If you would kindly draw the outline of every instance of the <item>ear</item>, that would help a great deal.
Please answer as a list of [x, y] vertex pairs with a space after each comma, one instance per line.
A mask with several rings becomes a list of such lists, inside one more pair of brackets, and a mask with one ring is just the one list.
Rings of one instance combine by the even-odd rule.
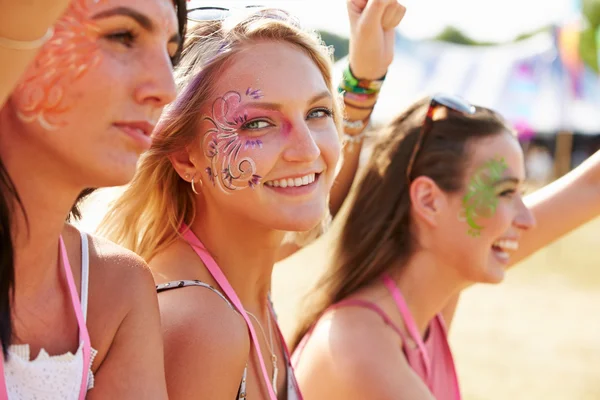
[[198, 161], [198, 155], [191, 151], [189, 147], [180, 150], [169, 155], [169, 159], [179, 176], [186, 181], [190, 182], [193, 180], [198, 182], [201, 178], [201, 173], [202, 169], [200, 164]]
[[444, 193], [431, 178], [424, 176], [419, 176], [411, 183], [410, 190], [410, 196], [412, 207], [416, 217], [433, 227], [437, 226], [440, 212], [446, 203]]

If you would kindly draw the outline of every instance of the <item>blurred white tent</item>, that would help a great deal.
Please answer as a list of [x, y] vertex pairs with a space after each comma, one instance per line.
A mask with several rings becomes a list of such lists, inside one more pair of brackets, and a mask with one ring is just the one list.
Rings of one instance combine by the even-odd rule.
[[[555, 39], [551, 33], [540, 33], [528, 39], [514, 43], [491, 46], [466, 46], [436, 41], [416, 41], [397, 35], [395, 58], [390, 68], [377, 105], [373, 114], [373, 121], [378, 124], [387, 122], [418, 98], [440, 92], [449, 92], [463, 97], [472, 103], [494, 109], [503, 114], [519, 131], [524, 136], [535, 133], [554, 134], [561, 131], [575, 132], [585, 134], [600, 134], [600, 79], [590, 71], [584, 71], [581, 95], [577, 98], [571, 94], [569, 78], [559, 56]], [[348, 60], [343, 59], [336, 62], [336, 72], [339, 77]]]

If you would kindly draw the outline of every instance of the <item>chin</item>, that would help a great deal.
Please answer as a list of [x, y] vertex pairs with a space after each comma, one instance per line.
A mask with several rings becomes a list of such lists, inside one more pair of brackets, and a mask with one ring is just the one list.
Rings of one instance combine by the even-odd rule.
[[128, 184], [133, 178], [135, 174], [137, 166], [137, 162], [129, 165], [120, 165], [117, 169], [116, 167], [112, 168], [110, 167], [104, 168], [100, 171], [96, 172], [89, 180], [94, 184], [88, 186], [97, 188], [121, 186]]

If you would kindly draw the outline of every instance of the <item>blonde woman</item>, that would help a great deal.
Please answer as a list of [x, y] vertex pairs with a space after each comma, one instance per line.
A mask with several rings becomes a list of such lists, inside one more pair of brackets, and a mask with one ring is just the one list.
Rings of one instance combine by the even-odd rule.
[[[142, 158], [139, 171], [132, 184], [109, 213], [105, 232], [113, 239], [138, 253], [149, 262], [158, 283], [165, 347], [165, 359], [168, 390], [170, 399], [206, 398], [217, 399], [249, 398], [297, 399], [300, 395], [269, 299], [272, 269], [286, 231], [308, 231], [319, 224], [328, 211], [328, 199], [339, 157], [342, 116], [331, 74], [331, 60], [329, 52], [314, 35], [301, 29], [290, 15], [278, 10], [262, 9], [234, 13], [222, 21], [209, 8], [190, 15], [190, 19], [207, 20], [193, 26], [186, 44], [178, 77], [180, 95], [163, 119], [148, 153]], [[368, 4], [363, 13], [377, 23], [363, 28], [383, 31], [382, 24], [385, 9], [390, 5], [398, 23], [404, 10], [395, 2], [378, 0]], [[371, 59], [364, 62], [383, 62]]]

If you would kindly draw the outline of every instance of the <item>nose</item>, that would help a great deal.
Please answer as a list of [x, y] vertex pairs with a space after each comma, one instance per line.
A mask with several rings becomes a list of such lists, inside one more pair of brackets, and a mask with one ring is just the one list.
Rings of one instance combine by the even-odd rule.
[[161, 108], [173, 101], [176, 97], [176, 87], [173, 74], [173, 69], [169, 54], [164, 50], [160, 50], [148, 55], [147, 57], [143, 57], [143, 61], [138, 64], [141, 70], [139, 76], [138, 84], [135, 90], [135, 99], [140, 104], [148, 104], [154, 107]]
[[536, 222], [535, 218], [530, 210], [524, 203], [522, 199], [519, 199], [519, 203], [518, 207], [519, 207], [517, 215], [514, 221], [516, 227], [522, 230], [528, 230], [533, 228], [536, 226]]
[[291, 162], [312, 162], [318, 159], [321, 155], [321, 151], [313, 135], [304, 118], [302, 118], [298, 121], [292, 122], [290, 127], [286, 145], [283, 155], [283, 160]]

